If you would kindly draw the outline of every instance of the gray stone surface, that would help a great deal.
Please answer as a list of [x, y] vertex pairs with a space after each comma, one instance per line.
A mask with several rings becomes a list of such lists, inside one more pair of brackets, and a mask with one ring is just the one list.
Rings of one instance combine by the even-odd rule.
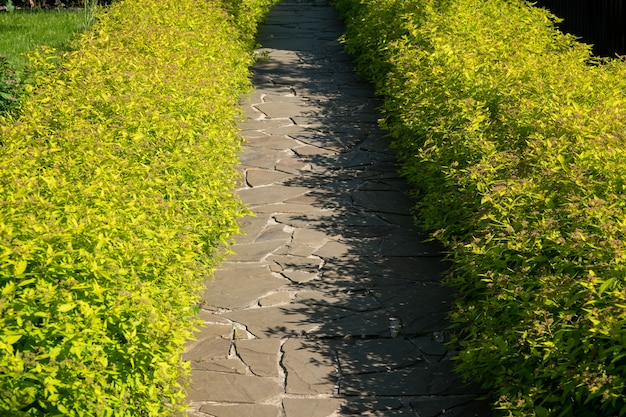
[[213, 417], [280, 417], [281, 413], [280, 406], [256, 404], [246, 404], [224, 405], [208, 404], [200, 408], [201, 412]]
[[240, 100], [245, 118], [239, 125], [245, 141], [238, 168], [242, 175], [238, 192], [255, 216], [239, 220], [243, 234], [235, 239], [233, 251], [208, 282], [201, 306], [205, 326], [197, 332], [184, 357], [192, 367], [192, 383], [188, 391], [189, 417], [339, 417], [343, 416], [484, 417], [491, 415], [488, 405], [475, 399], [481, 391], [463, 384], [453, 369], [453, 354], [444, 343], [452, 293], [439, 282], [447, 267], [441, 248], [413, 225], [408, 187], [396, 172], [395, 157], [383, 132], [377, 126], [379, 103], [370, 88], [352, 72], [351, 60], [338, 40], [343, 30], [336, 11], [323, 0], [284, 0], [273, 8], [259, 32], [259, 54], [265, 55], [251, 70], [255, 91]]
[[326, 343], [314, 341], [302, 340], [291, 338], [284, 344], [283, 348], [284, 354], [282, 364], [286, 373], [286, 391], [288, 394], [307, 395], [317, 395], [321, 394], [332, 395], [338, 382], [337, 371], [334, 358]]
[[337, 415], [337, 413], [341, 408], [343, 401], [339, 399], [317, 398], [308, 399], [304, 398], [285, 398], [283, 401], [283, 405], [286, 417], [332, 417]]
[[248, 375], [242, 375], [218, 372], [194, 370], [192, 376], [194, 383], [188, 394], [189, 401], [202, 401], [210, 398], [211, 401], [220, 403], [261, 403], [270, 399], [278, 395], [283, 392], [283, 387], [272, 378], [264, 378]]

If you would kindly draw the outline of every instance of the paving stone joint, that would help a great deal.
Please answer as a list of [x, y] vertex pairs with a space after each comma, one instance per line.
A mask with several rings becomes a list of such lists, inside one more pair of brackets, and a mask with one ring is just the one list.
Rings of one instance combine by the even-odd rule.
[[340, 416], [485, 417], [491, 415], [489, 405], [477, 399], [482, 391], [466, 384], [454, 372], [451, 352], [445, 344], [452, 293], [439, 282], [446, 267], [441, 248], [413, 225], [408, 187], [396, 172], [395, 158], [385, 134], [377, 128], [377, 100], [370, 87], [354, 74], [351, 60], [338, 40], [344, 29], [335, 9], [322, 0], [284, 0], [271, 11], [258, 36], [260, 59], [251, 71], [255, 91], [240, 101], [246, 117], [239, 125], [246, 142], [240, 158], [241, 185], [237, 192], [255, 215], [241, 220], [242, 235], [237, 237], [233, 252], [207, 285], [200, 313], [205, 325], [188, 346], [184, 357], [192, 366], [192, 383], [188, 390], [189, 417], [335, 417]]

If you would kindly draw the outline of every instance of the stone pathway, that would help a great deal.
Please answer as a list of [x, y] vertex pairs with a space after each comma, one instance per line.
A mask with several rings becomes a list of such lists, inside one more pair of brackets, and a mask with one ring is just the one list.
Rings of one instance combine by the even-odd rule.
[[285, 0], [273, 9], [259, 34], [260, 53], [266, 57], [254, 69], [255, 92], [243, 103], [247, 119], [240, 125], [247, 142], [240, 161], [244, 179], [238, 193], [256, 215], [242, 220], [243, 235], [238, 238], [232, 254], [208, 285], [201, 314], [206, 324], [184, 356], [192, 365], [193, 386], [188, 390], [189, 417], [290, 417], [375, 416], [451, 417], [490, 416], [489, 406], [475, 400], [478, 390], [464, 385], [452, 370], [451, 353], [444, 344], [447, 313], [452, 294], [438, 282], [445, 268], [440, 248], [434, 243], [422, 243], [427, 236], [414, 229], [405, 184], [397, 175], [388, 141], [377, 127], [377, 104], [370, 88], [354, 75], [351, 62], [337, 40], [343, 30], [335, 9], [323, 2]]

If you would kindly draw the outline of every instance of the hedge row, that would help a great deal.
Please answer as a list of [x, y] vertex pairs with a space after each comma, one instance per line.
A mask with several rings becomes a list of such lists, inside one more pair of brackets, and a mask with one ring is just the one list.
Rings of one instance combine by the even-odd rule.
[[21, 103], [20, 116], [7, 116], [0, 121], [0, 415], [134, 416], [173, 416], [183, 409], [188, 366], [181, 361], [181, 353], [197, 322], [195, 309], [204, 283], [217, 263], [246, 210], [234, 194], [238, 148], [241, 141], [236, 125], [239, 95], [249, 88], [248, 73], [256, 24], [270, 5], [268, 0], [244, 0], [222, 3], [218, 0], [131, 0], [116, 2], [100, 15], [93, 29], [80, 36], [73, 45], [75, 52], [39, 51], [32, 57], [37, 79]]
[[458, 290], [459, 299], [452, 315], [459, 370], [470, 380], [479, 381], [494, 394], [494, 407], [509, 416], [626, 416], [626, 145], [626, 64], [619, 59], [600, 61], [591, 56], [588, 47], [555, 30], [553, 16], [523, 0], [337, 0], [347, 23], [346, 46], [356, 57], [360, 72], [370, 78], [385, 99], [383, 124], [394, 138], [403, 172], [415, 188], [419, 218], [449, 249], [454, 266], [447, 281]]

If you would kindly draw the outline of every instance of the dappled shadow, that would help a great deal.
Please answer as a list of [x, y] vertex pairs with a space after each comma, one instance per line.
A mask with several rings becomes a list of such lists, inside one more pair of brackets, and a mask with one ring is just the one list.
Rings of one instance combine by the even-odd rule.
[[[282, 411], [286, 417], [303, 417], [304, 411], [294, 412], [312, 401], [337, 408], [340, 415], [411, 416], [488, 416], [490, 407], [475, 399], [481, 392], [476, 387], [465, 385], [453, 370], [452, 353], [446, 345], [449, 309], [454, 295], [439, 282], [447, 267], [441, 247], [413, 225], [412, 202], [405, 182], [398, 176], [389, 140], [377, 127], [379, 102], [370, 87], [353, 73], [351, 61], [337, 40], [343, 31], [335, 10], [323, 4], [284, 1], [275, 8], [261, 29], [258, 41], [265, 56], [253, 69], [253, 81], [257, 90], [245, 104], [247, 120], [240, 125], [249, 146], [242, 156], [242, 169], [246, 175], [242, 198], [257, 216], [242, 223], [247, 236], [240, 238], [222, 279], [208, 289], [206, 299], [213, 313], [242, 327], [252, 340], [280, 340], [280, 378], [284, 378]], [[262, 280], [266, 285], [253, 295], [246, 294], [244, 287], [259, 286]], [[242, 342], [234, 340], [234, 351]], [[255, 367], [246, 362], [253, 374]], [[231, 288], [236, 281], [240, 289]]]

